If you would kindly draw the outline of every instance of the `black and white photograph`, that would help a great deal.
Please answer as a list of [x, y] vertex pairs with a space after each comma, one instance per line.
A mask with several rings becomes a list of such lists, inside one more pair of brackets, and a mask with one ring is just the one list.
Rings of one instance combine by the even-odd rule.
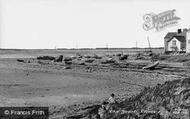
[[190, 0], [0, 0], [0, 118], [7, 119], [190, 119], [190, 12]]

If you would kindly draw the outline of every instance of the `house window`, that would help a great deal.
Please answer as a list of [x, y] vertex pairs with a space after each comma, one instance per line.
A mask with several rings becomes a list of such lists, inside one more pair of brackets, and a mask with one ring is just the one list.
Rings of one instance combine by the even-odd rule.
[[173, 40], [172, 43], [173, 46], [176, 46], [176, 40]]

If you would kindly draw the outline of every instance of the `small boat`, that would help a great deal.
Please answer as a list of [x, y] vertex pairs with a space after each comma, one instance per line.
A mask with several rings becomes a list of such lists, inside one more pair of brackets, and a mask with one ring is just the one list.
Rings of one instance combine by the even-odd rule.
[[155, 62], [152, 64], [146, 65], [148, 66], [143, 67], [143, 69], [153, 69], [160, 64], [159, 63], [157, 60], [156, 62]]

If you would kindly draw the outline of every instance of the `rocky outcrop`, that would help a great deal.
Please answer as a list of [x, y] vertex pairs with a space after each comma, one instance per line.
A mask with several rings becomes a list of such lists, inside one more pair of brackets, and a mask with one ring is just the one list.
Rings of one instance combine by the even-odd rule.
[[[147, 87], [142, 90], [139, 94], [126, 99], [114, 105], [115, 108], [109, 108], [109, 109], [105, 111], [103, 119], [156, 119], [189, 119], [190, 115], [190, 78], [185, 78], [187, 79], [181, 79], [172, 81], [168, 81], [163, 84], [159, 84], [156, 86], [151, 88]], [[77, 115], [70, 116], [66, 118], [70, 119], [78, 119], [82, 118], [89, 119], [93, 118], [94, 119], [98, 119], [98, 110], [101, 106], [102, 105], [95, 105], [85, 109], [86, 110], [82, 112]]]

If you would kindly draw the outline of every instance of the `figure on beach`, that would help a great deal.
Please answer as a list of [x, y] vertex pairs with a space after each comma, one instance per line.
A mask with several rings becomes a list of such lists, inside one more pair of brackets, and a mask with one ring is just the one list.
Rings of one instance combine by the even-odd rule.
[[104, 101], [98, 111], [98, 119], [104, 119], [106, 116], [106, 114], [114, 112], [115, 109], [116, 111], [117, 105], [116, 107], [117, 102], [115, 98], [115, 94], [112, 93], [108, 99], [106, 100], [108, 101]]
[[116, 103], [115, 96], [115, 95], [116, 94], [112, 93], [109, 98], [108, 101], [109, 105], [110, 104]]
[[104, 101], [98, 111], [98, 115], [97, 119], [104, 119], [107, 112], [106, 106], [107, 104], [108, 103]]

